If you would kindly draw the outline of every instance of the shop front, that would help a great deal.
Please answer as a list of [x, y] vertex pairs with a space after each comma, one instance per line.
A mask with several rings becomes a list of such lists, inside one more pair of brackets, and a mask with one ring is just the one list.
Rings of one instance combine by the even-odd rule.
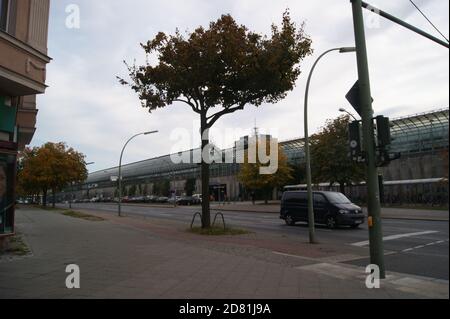
[[15, 191], [14, 193], [15, 185], [16, 159], [17, 153], [15, 144], [10, 143], [0, 142], [0, 237], [10, 235], [14, 233]]
[[17, 110], [12, 99], [2, 96], [0, 96], [0, 238], [14, 233], [15, 190], [16, 170], [16, 163], [18, 147], [17, 140], [17, 133], [16, 118]]

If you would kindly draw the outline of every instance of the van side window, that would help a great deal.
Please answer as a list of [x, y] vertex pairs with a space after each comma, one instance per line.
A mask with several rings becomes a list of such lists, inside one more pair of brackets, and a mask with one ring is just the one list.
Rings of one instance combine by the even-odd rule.
[[284, 201], [287, 203], [306, 204], [307, 202], [307, 197], [306, 193], [300, 192], [286, 192], [283, 197]]
[[294, 200], [294, 196], [293, 196], [294, 194], [289, 192], [285, 192], [283, 196], [283, 200], [287, 203], [292, 203]]
[[307, 204], [307, 193], [305, 192], [300, 192], [302, 193], [297, 193], [297, 195], [296, 202], [302, 204]]
[[319, 206], [317, 207], [322, 207], [326, 205], [327, 204], [327, 200], [325, 198], [322, 194], [314, 194], [314, 205]]

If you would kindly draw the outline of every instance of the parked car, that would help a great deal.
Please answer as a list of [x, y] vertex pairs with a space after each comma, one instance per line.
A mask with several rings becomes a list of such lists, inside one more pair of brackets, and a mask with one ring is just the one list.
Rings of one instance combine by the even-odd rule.
[[192, 196], [184, 196], [177, 200], [177, 204], [180, 205], [188, 205], [186, 206], [196, 205], [200, 203], [198, 199]]
[[196, 199], [197, 203], [200, 204], [202, 203], [202, 195], [200, 194], [193, 194], [192, 197]]
[[177, 203], [179, 199], [180, 201], [181, 197], [182, 196], [171, 196], [168, 198], [168, 202], [172, 204]]
[[134, 196], [136, 197], [131, 197], [129, 200], [130, 203], [143, 203], [145, 201], [145, 197], [143, 196]]
[[[361, 208], [350, 201], [344, 194], [337, 192], [313, 192], [314, 204], [314, 209], [315, 223], [320, 224], [325, 224], [329, 228], [334, 228], [338, 226], [348, 226], [355, 228], [364, 223], [365, 217]], [[308, 214], [307, 191], [287, 191], [283, 193], [280, 210], [280, 218], [284, 220], [289, 225], [293, 225], [297, 222], [308, 222]]]
[[156, 202], [161, 203], [166, 203], [170, 200], [169, 199], [168, 197], [161, 196], [160, 198], [159, 196]]
[[148, 195], [150, 196], [145, 196], [145, 200], [143, 200], [147, 203], [153, 203], [157, 201], [158, 197], [159, 196], [152, 195]]

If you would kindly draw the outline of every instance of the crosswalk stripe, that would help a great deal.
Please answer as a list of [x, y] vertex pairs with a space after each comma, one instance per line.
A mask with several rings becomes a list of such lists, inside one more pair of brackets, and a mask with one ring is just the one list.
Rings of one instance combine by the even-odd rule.
[[[400, 234], [383, 237], [383, 241], [388, 241], [402, 238], [409, 237], [425, 235], [429, 234], [438, 233], [438, 231], [424, 231], [422, 232], [408, 233], [404, 234]], [[369, 245], [369, 241], [362, 241], [360, 242], [352, 243], [351, 245], [359, 247], [363, 247]]]

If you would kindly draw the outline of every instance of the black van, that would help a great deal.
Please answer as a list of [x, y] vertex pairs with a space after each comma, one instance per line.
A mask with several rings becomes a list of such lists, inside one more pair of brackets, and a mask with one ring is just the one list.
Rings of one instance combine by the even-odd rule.
[[[337, 192], [331, 192], [322, 191], [318, 192], [313, 192], [315, 223], [327, 225], [330, 228], [334, 228], [337, 226], [348, 226], [355, 228], [364, 223], [365, 217], [361, 208], [350, 201], [344, 194]], [[294, 225], [297, 221], [308, 222], [308, 214], [307, 191], [285, 191], [282, 196], [280, 212], [280, 218], [284, 220], [289, 225]]]

